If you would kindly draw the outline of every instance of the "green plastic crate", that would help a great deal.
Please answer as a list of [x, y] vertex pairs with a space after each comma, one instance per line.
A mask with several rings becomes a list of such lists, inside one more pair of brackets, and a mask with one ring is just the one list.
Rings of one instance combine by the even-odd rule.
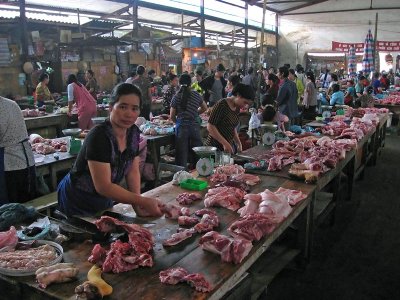
[[184, 188], [184, 189], [201, 191], [202, 190], [206, 188], [207, 188], [207, 182], [202, 180], [188, 179], [180, 183], [180, 187]]

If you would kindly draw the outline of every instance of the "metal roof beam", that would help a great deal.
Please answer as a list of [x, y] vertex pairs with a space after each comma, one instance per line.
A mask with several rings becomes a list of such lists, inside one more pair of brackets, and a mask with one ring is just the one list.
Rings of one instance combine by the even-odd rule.
[[362, 11], [387, 10], [396, 10], [400, 9], [400, 7], [386, 7], [384, 8], [372, 8], [354, 9], [350, 9], [336, 10], [320, 11], [308, 12], [290, 13], [286, 13], [285, 16], [290, 15], [301, 15], [316, 14], [335, 13], [349, 12], [358, 11]]
[[281, 11], [281, 14], [285, 15], [288, 11], [289, 12], [303, 8], [311, 6], [325, 2], [330, 1], [328, 0], [313, 0], [315, 1], [308, 2], [304, 4], [300, 5], [284, 10]]

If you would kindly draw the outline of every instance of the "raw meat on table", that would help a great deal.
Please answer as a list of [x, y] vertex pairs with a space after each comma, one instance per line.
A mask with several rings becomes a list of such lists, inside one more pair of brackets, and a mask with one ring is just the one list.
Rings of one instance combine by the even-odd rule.
[[289, 204], [293, 206], [305, 199], [307, 198], [307, 195], [302, 192], [303, 191], [295, 190], [288, 189], [281, 187], [276, 191], [274, 192], [277, 196], [288, 202]]
[[236, 264], [241, 263], [243, 259], [247, 256], [252, 248], [252, 244], [251, 241], [243, 239], [233, 239], [227, 236], [219, 234], [219, 232], [211, 231], [202, 236], [199, 243], [203, 249], [220, 255], [223, 262], [232, 262]]
[[192, 237], [193, 233], [195, 233], [195, 231], [192, 227], [191, 229], [187, 229], [174, 234], [168, 239], [163, 242], [163, 246], [174, 246], [191, 237]]
[[182, 280], [185, 276], [189, 274], [188, 271], [183, 268], [179, 267], [175, 267], [177, 268], [171, 268], [160, 272], [159, 275], [160, 281], [163, 283], [174, 285], [182, 281]]
[[171, 219], [177, 219], [181, 214], [181, 207], [171, 204], [161, 204], [160, 202], [159, 206], [162, 213], [165, 214], [165, 217]]
[[128, 242], [122, 242], [118, 240], [110, 244], [110, 248], [107, 250], [99, 245], [95, 245], [88, 260], [91, 262], [101, 266], [103, 271], [117, 273], [123, 272], [135, 269], [141, 266], [146, 266], [151, 267], [153, 264], [153, 260], [150, 254], [153, 248], [154, 242], [154, 238], [150, 231], [136, 224], [128, 224], [108, 216], [103, 216], [94, 223], [101, 232], [116, 232], [121, 230], [126, 232], [128, 236]]
[[235, 211], [239, 208], [245, 194], [247, 194], [243, 190], [233, 187], [217, 187], [209, 190], [205, 196], [204, 203], [206, 207], [219, 206]]
[[204, 214], [215, 215], [216, 215], [216, 212], [214, 210], [210, 209], [203, 208], [205, 209], [202, 209], [195, 211], [195, 215], [199, 216], [203, 216]]
[[261, 182], [261, 180], [259, 176], [251, 174], [241, 173], [242, 174], [233, 175], [232, 178], [233, 179], [237, 181], [243, 182], [251, 186], [255, 185]]
[[188, 271], [181, 267], [177, 267], [175, 268], [171, 268], [160, 272], [159, 275], [160, 280], [162, 283], [174, 285], [180, 282], [185, 282], [196, 289], [196, 291], [204, 292], [208, 292], [212, 290], [210, 283], [206, 280], [202, 274], [196, 273], [189, 274]]
[[185, 192], [180, 194], [176, 197], [177, 202], [182, 205], [189, 205], [193, 203], [195, 201], [202, 200], [202, 195], [198, 193], [189, 193]]
[[228, 165], [220, 166], [215, 169], [214, 173], [219, 174], [225, 174], [229, 176], [231, 176], [235, 174], [240, 174], [245, 173], [245, 169], [242, 166], [235, 164], [231, 165]]
[[198, 223], [199, 221], [199, 219], [195, 217], [185, 216], [179, 216], [178, 219], [178, 224], [182, 226], [192, 226]]
[[17, 232], [14, 226], [11, 226], [9, 230], [4, 232], [0, 232], [0, 252], [9, 251], [13, 251], [18, 242], [18, 239]]
[[246, 192], [250, 191], [250, 186], [247, 184], [241, 181], [237, 181], [236, 179], [229, 179], [216, 185], [215, 187], [233, 187], [238, 188]]
[[228, 231], [231, 236], [235, 238], [244, 239], [251, 241], [258, 241], [264, 236], [272, 232], [275, 228], [277, 224], [276, 220], [271, 218], [265, 214], [257, 213], [253, 213], [255, 214], [250, 214], [234, 222], [229, 226]]
[[200, 233], [211, 231], [214, 228], [219, 226], [219, 219], [217, 215], [215, 214], [204, 214], [202, 217], [202, 218], [199, 223], [195, 225], [193, 229]]

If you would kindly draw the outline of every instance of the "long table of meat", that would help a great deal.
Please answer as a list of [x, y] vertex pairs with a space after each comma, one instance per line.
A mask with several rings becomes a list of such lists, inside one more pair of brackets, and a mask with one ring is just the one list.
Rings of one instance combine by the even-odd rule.
[[[64, 261], [75, 265], [79, 270], [76, 281], [59, 284], [51, 284], [45, 289], [40, 288], [34, 277], [12, 278], [0, 275], [0, 284], [2, 288], [13, 289], [18, 284], [21, 299], [27, 299], [34, 294], [38, 294], [44, 299], [73, 299], [75, 287], [83, 283], [93, 263], [100, 265], [103, 270], [102, 278], [113, 288], [113, 293], [106, 299], [220, 299], [285, 230], [298, 218], [303, 218], [298, 230], [303, 235], [310, 233], [312, 223], [308, 220], [312, 215], [312, 204], [315, 190], [315, 186], [278, 177], [264, 176], [257, 178], [242, 173], [235, 177], [244, 184], [256, 184], [244, 191], [236, 187], [224, 186], [204, 190], [193, 195], [188, 191], [169, 183], [148, 192], [144, 195], [158, 198], [163, 204], [162, 209], [167, 214], [160, 219], [136, 218], [130, 206], [121, 204], [116, 205], [113, 210], [101, 218], [84, 218], [85, 222], [94, 222], [103, 233], [117, 228], [128, 233], [128, 241], [115, 241], [109, 250], [105, 244], [96, 244], [89, 240], [79, 243], [71, 242], [64, 245]], [[302, 246], [303, 254], [308, 256], [310, 236]]]

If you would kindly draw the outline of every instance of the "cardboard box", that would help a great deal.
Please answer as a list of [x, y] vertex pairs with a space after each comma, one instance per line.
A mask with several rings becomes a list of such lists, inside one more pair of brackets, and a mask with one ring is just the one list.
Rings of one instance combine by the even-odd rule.
[[71, 35], [71, 31], [69, 30], [60, 30], [60, 42], [63, 43], [71, 43], [72, 39]]

